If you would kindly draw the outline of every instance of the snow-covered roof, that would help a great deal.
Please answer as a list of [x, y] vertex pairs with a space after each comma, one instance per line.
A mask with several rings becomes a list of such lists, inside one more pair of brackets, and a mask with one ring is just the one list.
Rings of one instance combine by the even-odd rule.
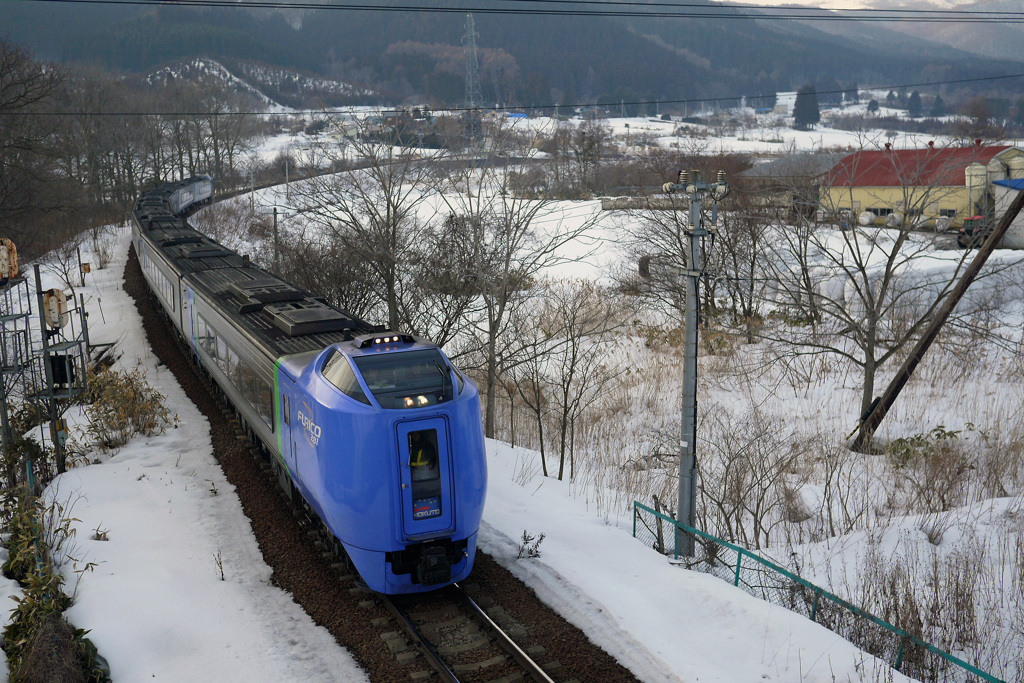
[[815, 178], [827, 172], [846, 156], [846, 152], [810, 152], [790, 155], [758, 164], [738, 175], [750, 179]]

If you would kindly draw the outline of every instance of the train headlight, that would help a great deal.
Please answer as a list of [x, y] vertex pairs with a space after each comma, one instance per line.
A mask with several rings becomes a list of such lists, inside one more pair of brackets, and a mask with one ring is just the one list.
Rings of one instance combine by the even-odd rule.
[[417, 403], [421, 406], [425, 406], [429, 404], [429, 400], [425, 395], [421, 395], [416, 398]]
[[412, 397], [405, 397], [404, 400], [404, 404], [406, 408], [410, 408], [415, 406], [415, 403]]

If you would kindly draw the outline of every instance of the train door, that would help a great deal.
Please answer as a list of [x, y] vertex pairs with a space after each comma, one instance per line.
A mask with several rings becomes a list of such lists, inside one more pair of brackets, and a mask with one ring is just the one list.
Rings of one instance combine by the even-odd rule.
[[303, 490], [296, 466], [298, 445], [295, 439], [300, 439], [301, 427], [297, 419], [297, 410], [294, 404], [294, 383], [278, 370], [278, 406], [277, 435], [278, 453], [271, 455], [272, 465], [278, 477], [281, 486], [291, 498], [294, 487]]
[[441, 417], [398, 424], [397, 429], [403, 529], [408, 537], [434, 535], [454, 528], [454, 513], [451, 486], [451, 454], [446, 421]]
[[196, 338], [194, 329], [194, 291], [182, 282], [180, 288], [183, 292], [181, 296], [182, 303], [181, 310], [181, 330], [188, 343], [192, 348], [196, 348]]
[[294, 384], [282, 374], [279, 374], [279, 386], [282, 433], [280, 442], [281, 456], [285, 462], [290, 473], [296, 479], [297, 465], [297, 446], [296, 439], [300, 438], [301, 426], [296, 418], [298, 414], [303, 412], [303, 405], [293, 405], [294, 397]]

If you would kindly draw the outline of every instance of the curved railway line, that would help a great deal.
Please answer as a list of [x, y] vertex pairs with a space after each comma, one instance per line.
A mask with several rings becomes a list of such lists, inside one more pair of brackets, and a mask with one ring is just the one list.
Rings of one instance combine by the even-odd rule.
[[[268, 462], [244, 433], [232, 407], [192, 364], [144, 280], [133, 248], [125, 268], [124, 289], [134, 300], [154, 354], [171, 371], [188, 396], [209, 421], [214, 454], [238, 496], [264, 558], [272, 570], [271, 582], [287, 591], [313, 619], [347, 649], [373, 682], [444, 681], [507, 683], [520, 680], [559, 683], [600, 681], [609, 683], [636, 682], [635, 676], [545, 604], [527, 587], [478, 549], [473, 572], [463, 586], [391, 600], [362, 588], [341, 557], [299, 507], [293, 506], [279, 487]], [[443, 674], [432, 662], [431, 649], [450, 674]], [[407, 630], [403, 619], [411, 624], [418, 637]], [[386, 603], [405, 616], [399, 619]]]

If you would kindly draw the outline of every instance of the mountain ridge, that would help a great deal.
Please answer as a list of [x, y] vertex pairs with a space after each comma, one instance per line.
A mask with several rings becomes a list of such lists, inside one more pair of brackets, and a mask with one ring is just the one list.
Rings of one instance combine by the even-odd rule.
[[[477, 15], [477, 45], [489, 59], [481, 60], [481, 84], [486, 102], [526, 106], [549, 106], [559, 103], [731, 98], [794, 90], [805, 83], [896, 83], [920, 80], [952, 80], [1020, 72], [1024, 67], [1024, 47], [1018, 53], [982, 55], [926, 39], [903, 25], [882, 26], [837, 22], [774, 21], [769, 13], [708, 2], [718, 14], [735, 18], [689, 19]], [[465, 75], [453, 52], [462, 49], [464, 15], [379, 11], [357, 12], [310, 10], [288, 14], [221, 8], [201, 9], [164, 5], [154, 8], [129, 8], [117, 15], [97, 6], [73, 7], [68, 21], [58, 22], [34, 4], [3, 4], [10, 33], [45, 58], [99, 63], [113, 68], [144, 73], [166, 64], [201, 56], [229, 65], [251, 63], [352, 86], [350, 91], [329, 93], [338, 103], [357, 104], [418, 99], [449, 106], [462, 104]], [[432, 8], [468, 6], [467, 0], [424, 0]], [[288, 106], [305, 106], [301, 92], [283, 98], [267, 93]]]

